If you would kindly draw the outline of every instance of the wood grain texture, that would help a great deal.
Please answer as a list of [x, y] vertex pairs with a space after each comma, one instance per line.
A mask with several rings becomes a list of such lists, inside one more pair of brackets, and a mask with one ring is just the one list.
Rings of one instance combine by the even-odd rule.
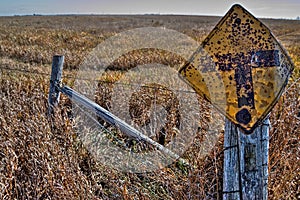
[[249, 135], [246, 135], [227, 119], [225, 127], [224, 156], [224, 164], [223, 187], [223, 199], [231, 200], [254, 199], [260, 199], [264, 200], [267, 199], [268, 171], [268, 159], [269, 137], [269, 129], [270, 123], [269, 119], [266, 119], [261, 126], [257, 127], [253, 133]]
[[60, 92], [56, 87], [61, 81], [63, 69], [64, 56], [60, 55], [56, 55], [54, 56], [53, 57], [52, 64], [52, 68], [50, 82], [50, 86], [48, 100], [49, 105], [48, 112], [48, 116], [52, 115], [53, 113], [53, 108], [58, 105], [60, 96]]

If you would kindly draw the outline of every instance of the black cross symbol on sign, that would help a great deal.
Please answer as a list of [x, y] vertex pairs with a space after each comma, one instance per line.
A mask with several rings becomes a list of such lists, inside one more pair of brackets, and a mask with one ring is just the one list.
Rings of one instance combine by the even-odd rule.
[[266, 68], [280, 66], [280, 59], [278, 50], [258, 50], [260, 51], [246, 53], [228, 54], [217, 54], [215, 55], [218, 60], [216, 63], [216, 65], [220, 71], [228, 71], [235, 70], [235, 74], [234, 77], [229, 77], [230, 80], [235, 80], [236, 84], [236, 92], [238, 100], [238, 108], [243, 108], [237, 112], [235, 116], [237, 122], [247, 125], [252, 119], [251, 114], [245, 107], [247, 107], [251, 109], [255, 109], [254, 96], [253, 84], [252, 77], [252, 68]]
[[[251, 133], [255, 128], [267, 115], [278, 100], [283, 91], [294, 68], [293, 64], [287, 53], [266, 26], [251, 14], [239, 5], [234, 5], [220, 21], [184, 66], [179, 69], [180, 75], [194, 88], [197, 93], [201, 95], [213, 104], [222, 113], [231, 121], [247, 132]], [[258, 75], [253, 73], [259, 72]]]

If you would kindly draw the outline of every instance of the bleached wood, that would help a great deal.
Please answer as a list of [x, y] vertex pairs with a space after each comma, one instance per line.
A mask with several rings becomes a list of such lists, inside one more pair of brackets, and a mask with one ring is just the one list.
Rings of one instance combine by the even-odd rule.
[[48, 116], [50, 116], [54, 113], [53, 112], [54, 107], [58, 105], [60, 96], [60, 92], [59, 91], [56, 87], [56, 85], [60, 83], [61, 81], [63, 69], [64, 56], [60, 55], [55, 55], [54, 57], [53, 55], [52, 66], [50, 82], [49, 94], [48, 99], [49, 106], [48, 111]]
[[266, 119], [261, 126], [257, 127], [252, 134], [246, 135], [227, 119], [225, 126], [224, 151], [224, 164], [223, 187], [223, 199], [230, 200], [249, 200], [256, 199], [267, 200], [268, 171], [268, 159], [269, 137], [269, 131], [270, 123], [269, 119]]
[[113, 114], [94, 102], [67, 86], [63, 86], [65, 87], [58, 87], [58, 90], [69, 97], [71, 100], [76, 102], [77, 103], [93, 112], [102, 119], [115, 127], [119, 128], [122, 132], [128, 136], [136, 139], [137, 140], [144, 141], [154, 146], [159, 150], [172, 159], [177, 160], [177, 159], [181, 162], [185, 164], [189, 165], [188, 162], [183, 159], [178, 155], [170, 150], [166, 148], [162, 145], [153, 140], [147, 136], [143, 134]]
[[48, 99], [49, 105], [48, 112], [48, 116], [52, 116], [55, 107], [58, 105], [61, 92], [66, 95], [72, 100], [95, 113], [98, 116], [105, 121], [118, 128], [125, 134], [130, 137], [147, 142], [147, 143], [151, 144], [166, 155], [170, 157], [171, 159], [178, 160], [184, 164], [189, 165], [189, 163], [178, 155], [145, 135], [141, 133], [133, 127], [129, 125], [125, 122], [105, 109], [74, 90], [67, 86], [61, 87], [60, 84], [62, 76], [63, 68], [64, 56], [54, 56], [53, 58], [52, 69], [51, 73], [49, 95]]

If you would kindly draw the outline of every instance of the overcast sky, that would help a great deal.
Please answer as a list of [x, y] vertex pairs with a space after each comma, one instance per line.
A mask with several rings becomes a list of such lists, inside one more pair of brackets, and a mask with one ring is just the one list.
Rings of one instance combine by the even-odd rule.
[[214, 15], [223, 16], [234, 3], [241, 3], [245, 8], [258, 17], [295, 19], [298, 16], [300, 16], [300, 0], [241, 0], [239, 1], [231, 0], [156, 0], [0, 0], [0, 15], [9, 15], [54, 14], [173, 14]]

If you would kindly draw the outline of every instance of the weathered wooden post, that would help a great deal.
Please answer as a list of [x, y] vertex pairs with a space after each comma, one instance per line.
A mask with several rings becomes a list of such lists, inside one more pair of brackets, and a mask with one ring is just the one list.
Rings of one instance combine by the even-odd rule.
[[[267, 199], [268, 159], [268, 151], [269, 129], [270, 123], [267, 116], [280, 97], [294, 68], [293, 64], [287, 53], [266, 26], [240, 5], [233, 5], [232, 7], [216, 26], [203, 42], [201, 47], [196, 51], [189, 62], [181, 68], [179, 72], [199, 94], [201, 94], [218, 108], [228, 119], [225, 125], [223, 194], [223, 198], [231, 200], [254, 199]], [[225, 98], [225, 104], [222, 103]]]
[[56, 86], [59, 84], [60, 84], [62, 76], [63, 68], [64, 56], [60, 55], [56, 55], [54, 56], [53, 57], [52, 64], [52, 68], [50, 82], [50, 86], [48, 100], [49, 105], [48, 112], [48, 117], [52, 115], [54, 111], [54, 106], [55, 108], [58, 104], [60, 96], [60, 92], [57, 88]]
[[224, 140], [224, 152], [223, 197], [224, 200], [260, 199], [265, 200], [267, 199], [268, 167], [268, 158], [269, 136], [269, 130], [270, 122], [268, 117], [261, 126], [257, 127], [251, 135], [246, 135], [232, 123], [228, 119], [226, 122]]

